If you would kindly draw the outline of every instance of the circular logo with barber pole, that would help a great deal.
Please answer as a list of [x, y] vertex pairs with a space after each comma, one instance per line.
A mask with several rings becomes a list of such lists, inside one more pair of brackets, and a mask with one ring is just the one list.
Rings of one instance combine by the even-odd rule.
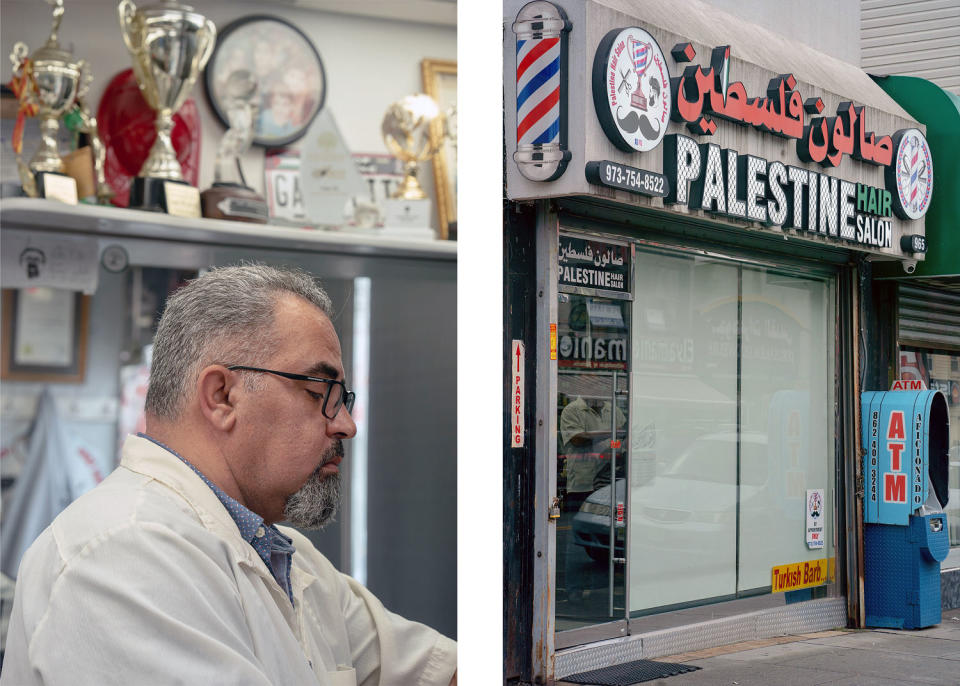
[[616, 147], [627, 152], [635, 151], [646, 152], [656, 148], [665, 135], [671, 110], [670, 74], [663, 53], [655, 39], [646, 31], [637, 26], [610, 31], [599, 44], [595, 57], [592, 83], [595, 109], [603, 130]]
[[897, 216], [903, 219], [916, 220], [925, 215], [930, 203], [933, 185], [933, 171], [931, 151], [924, 135], [918, 129], [905, 129], [896, 132], [893, 137], [894, 151], [894, 160], [886, 172], [887, 188], [894, 198], [893, 209]]

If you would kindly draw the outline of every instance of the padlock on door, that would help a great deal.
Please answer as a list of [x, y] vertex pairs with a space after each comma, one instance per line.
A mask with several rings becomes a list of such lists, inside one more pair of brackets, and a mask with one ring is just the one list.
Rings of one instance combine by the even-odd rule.
[[556, 495], [553, 499], [549, 509], [549, 513], [548, 515], [550, 519], [559, 519], [561, 515], [560, 500]]

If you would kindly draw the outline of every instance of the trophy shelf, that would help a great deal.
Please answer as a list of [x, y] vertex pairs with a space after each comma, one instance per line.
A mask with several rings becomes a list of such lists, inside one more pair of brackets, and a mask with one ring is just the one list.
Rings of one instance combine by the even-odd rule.
[[69, 205], [58, 201], [34, 198], [4, 198], [0, 203], [0, 229], [11, 229], [91, 234], [105, 237], [112, 236], [207, 244], [337, 253], [357, 255], [370, 254], [456, 260], [457, 243], [453, 241], [405, 239], [361, 233], [341, 232], [264, 224], [253, 224], [217, 219], [176, 217], [168, 214], [97, 205]]

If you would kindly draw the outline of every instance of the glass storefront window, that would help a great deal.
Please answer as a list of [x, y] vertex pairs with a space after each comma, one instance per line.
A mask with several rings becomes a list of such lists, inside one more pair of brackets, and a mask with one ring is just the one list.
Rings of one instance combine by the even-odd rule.
[[[641, 614], [771, 592], [772, 567], [834, 556], [834, 400], [835, 301], [833, 281], [700, 257], [672, 256], [637, 251], [635, 263], [630, 394], [630, 543], [627, 563], [631, 614]], [[822, 488], [825, 513], [822, 549], [808, 546], [806, 527], [806, 490]]]
[[948, 479], [948, 504], [943, 508], [947, 515], [950, 543], [954, 547], [960, 546], [960, 355], [924, 351], [902, 350], [899, 358], [900, 379], [923, 380], [931, 390], [940, 390], [946, 398], [949, 418]]
[[[769, 591], [772, 566], [832, 556], [833, 507], [824, 507], [823, 526], [827, 542], [823, 548], [809, 548], [805, 539], [807, 490], [822, 489], [824, 503], [834, 503], [834, 300], [831, 283], [781, 274], [768, 270], [742, 269], [741, 326], [742, 344], [740, 382], [741, 479], [738, 578], [738, 592]], [[756, 464], [763, 479], [749, 474]]]
[[631, 393], [631, 430], [649, 437], [631, 454], [631, 541], [629, 566], [630, 612], [681, 605], [708, 598], [731, 596], [736, 591], [737, 415], [737, 266], [692, 258], [640, 253], [636, 254]]

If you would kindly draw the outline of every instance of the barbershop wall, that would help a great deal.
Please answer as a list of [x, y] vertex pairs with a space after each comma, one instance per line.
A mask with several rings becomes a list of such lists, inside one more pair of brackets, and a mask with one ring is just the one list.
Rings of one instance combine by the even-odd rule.
[[[61, 417], [67, 431], [89, 445], [102, 470], [111, 470], [115, 464], [116, 444], [116, 422], [112, 420], [75, 420], [75, 416], [87, 413], [89, 406], [104, 400], [114, 400], [119, 392], [118, 368], [123, 337], [124, 318], [117, 315], [127, 308], [126, 274], [110, 274], [101, 267], [97, 294], [91, 301], [87, 342], [86, 371], [84, 381], [79, 384], [48, 384], [37, 382], [22, 382], [4, 381], [2, 385], [3, 411], [0, 415], [0, 439], [5, 447], [16, 436], [29, 428], [33, 414], [31, 405], [44, 388], [49, 386], [55, 398], [62, 399], [66, 405]], [[70, 412], [69, 401], [76, 401], [78, 409], [75, 413]]]
[[[238, 18], [255, 14], [268, 14], [289, 20], [311, 39], [323, 62], [328, 85], [324, 108], [333, 114], [348, 149], [354, 153], [387, 153], [379, 130], [387, 106], [406, 95], [423, 92], [420, 62], [425, 58], [456, 60], [456, 25], [440, 25], [292, 8], [280, 3], [245, 0], [194, 0], [186, 2], [221, 28]], [[59, 36], [61, 46], [72, 49], [76, 57], [88, 60], [94, 76], [88, 101], [97, 106], [105, 87], [116, 74], [131, 67], [131, 59], [122, 38], [115, 0], [65, 0], [65, 11]], [[32, 51], [41, 46], [49, 34], [51, 9], [43, 0], [3, 0], [0, 10], [0, 45], [3, 55], [0, 77], [5, 84], [11, 77], [10, 53], [15, 42], [24, 40]], [[207, 102], [202, 74], [192, 92], [200, 113], [201, 143], [199, 189], [209, 188], [213, 180], [217, 147], [225, 128]], [[263, 193], [264, 148], [254, 147], [241, 159], [248, 185]], [[422, 187], [433, 197], [434, 180], [431, 164], [422, 164], [419, 175]], [[435, 201], [433, 226], [438, 226]], [[153, 0], [143, 0], [137, 6], [153, 4]], [[289, 147], [297, 148], [304, 139]]]

